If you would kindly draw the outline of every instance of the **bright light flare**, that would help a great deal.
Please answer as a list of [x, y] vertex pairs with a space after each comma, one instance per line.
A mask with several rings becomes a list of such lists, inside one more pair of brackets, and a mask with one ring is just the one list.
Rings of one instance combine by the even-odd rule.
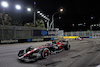
[[44, 14], [40, 13], [41, 16]]
[[27, 11], [31, 11], [31, 8], [27, 8]]
[[46, 18], [46, 16], [43, 16], [43, 18]]
[[4, 2], [1, 2], [1, 5], [4, 7], [8, 7], [9, 6], [7, 2], [6, 1], [2, 1]]
[[44, 17], [43, 13], [41, 16]]
[[16, 5], [15, 8], [19, 10], [21, 9], [21, 6], [20, 5]]
[[61, 7], [60, 12], [63, 12], [65, 10], [62, 8]]
[[40, 13], [40, 11], [37, 11], [37, 13]]

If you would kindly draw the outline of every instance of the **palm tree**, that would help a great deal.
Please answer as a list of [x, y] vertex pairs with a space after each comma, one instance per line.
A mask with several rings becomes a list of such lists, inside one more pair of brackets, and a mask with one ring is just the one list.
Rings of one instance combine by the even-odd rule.
[[11, 21], [10, 23], [11, 19], [11, 18], [8, 14], [0, 13], [0, 25], [11, 25]]
[[45, 28], [45, 25], [43, 20], [39, 19], [40, 20], [36, 20], [36, 25], [37, 27], [41, 27]]

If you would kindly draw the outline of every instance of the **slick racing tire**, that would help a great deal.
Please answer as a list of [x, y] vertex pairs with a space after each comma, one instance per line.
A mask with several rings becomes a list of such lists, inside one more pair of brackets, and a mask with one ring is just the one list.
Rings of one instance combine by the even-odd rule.
[[66, 45], [64, 48], [65, 50], [69, 50], [70, 49], [70, 45]]
[[42, 58], [44, 58], [44, 59], [48, 57], [50, 53], [50, 50], [48, 48], [44, 48], [41, 53]]

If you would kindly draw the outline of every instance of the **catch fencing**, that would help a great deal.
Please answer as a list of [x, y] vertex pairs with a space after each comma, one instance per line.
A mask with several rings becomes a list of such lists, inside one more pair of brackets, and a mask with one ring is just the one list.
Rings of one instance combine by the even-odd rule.
[[73, 32], [65, 32], [65, 36], [77, 36], [87, 38], [100, 38], [100, 31], [75, 31]]
[[[41, 34], [40, 36], [39, 33], [34, 32], [37, 31], [42, 30], [47, 30], [44, 28], [39, 28], [33, 27], [19, 26], [0, 26], [0, 40], [11, 39], [27, 39], [32, 38], [30, 39], [39, 38], [37, 37], [42, 38]], [[35, 30], [36, 31], [34, 31], [34, 30]], [[37, 36], [36, 37], [36, 35], [37, 35]]]
[[61, 36], [63, 36], [63, 34], [66, 36], [77, 36], [87, 38], [100, 38], [100, 31], [81, 31], [67, 32], [63, 33], [63, 31], [62, 30], [56, 31], [47, 31], [46, 28], [39, 28], [35, 27], [21, 26], [2, 26], [1, 24], [0, 29], [0, 43], [16, 42], [27, 42], [36, 41], [51, 40], [56, 39]]

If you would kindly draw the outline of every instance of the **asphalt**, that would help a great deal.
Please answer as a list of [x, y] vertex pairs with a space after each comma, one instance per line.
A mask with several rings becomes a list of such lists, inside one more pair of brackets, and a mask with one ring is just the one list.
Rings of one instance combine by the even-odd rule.
[[19, 50], [25, 49], [29, 46], [34, 45], [32, 46], [37, 47], [43, 45], [47, 43], [49, 43], [52, 41], [44, 42], [38, 42], [22, 43], [6, 44], [0, 44], [0, 67], [95, 67], [100, 64], [100, 39], [85, 39], [82, 41], [78, 41], [74, 40], [70, 41], [69, 42], [71, 46], [71, 49], [69, 50], [65, 50], [59, 53], [52, 55], [48, 56], [47, 59], [41, 59], [35, 62], [28, 63], [22, 62], [21, 63], [18, 59], [18, 56], [17, 55]]

